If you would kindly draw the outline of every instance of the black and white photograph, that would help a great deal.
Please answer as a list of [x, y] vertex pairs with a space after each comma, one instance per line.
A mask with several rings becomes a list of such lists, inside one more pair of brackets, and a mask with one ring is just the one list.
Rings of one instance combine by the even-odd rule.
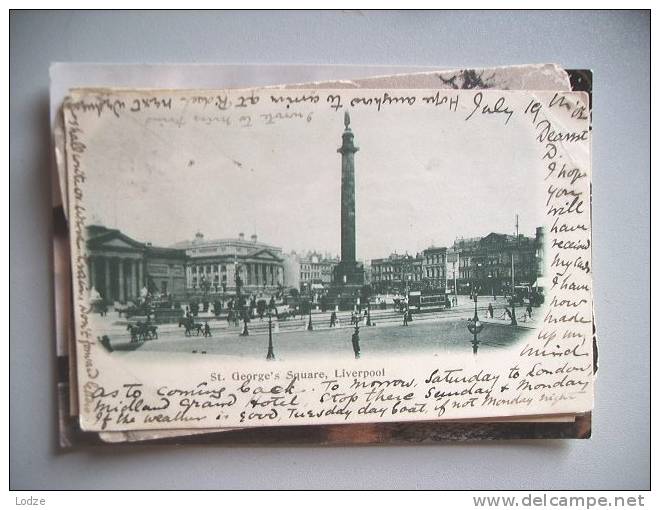
[[[156, 390], [155, 402], [144, 403], [142, 427], [183, 420], [199, 427], [214, 423], [287, 424], [315, 419], [340, 420], [396, 419], [540, 415], [552, 406], [555, 414], [589, 411], [593, 371], [591, 327], [589, 187], [589, 96], [583, 93], [451, 89], [364, 90], [100, 91], [73, 91], [64, 108], [73, 273], [79, 368], [95, 376], [91, 387], [78, 387], [93, 427], [112, 430], [138, 427], [104, 400], [129, 399], [134, 391]], [[256, 380], [281, 382], [284, 394], [271, 399], [253, 398], [237, 416], [241, 392], [254, 396], [272, 391], [250, 385]], [[114, 390], [99, 385], [97, 372], [129, 380]], [[482, 82], [483, 72], [466, 70], [461, 79]], [[380, 388], [415, 389], [406, 399]], [[190, 401], [199, 391], [219, 402]], [[183, 410], [171, 405], [171, 396], [184, 396]], [[218, 415], [203, 414], [206, 405], [224, 408]], [[231, 381], [239, 395], [228, 387], [211, 388]]]
[[[652, 312], [650, 238], [651, 9], [478, 9], [471, 5], [450, 9], [328, 8], [245, 4], [195, 9], [136, 5], [126, 9], [10, 9], [8, 14], [9, 68], [9, 298], [5, 306], [9, 328], [9, 503], [18, 506], [87, 508], [91, 505], [143, 507], [396, 507], [418, 503], [413, 494], [389, 495], [394, 490], [422, 490], [431, 505], [450, 508], [651, 507], [650, 384]], [[346, 499], [283, 496], [280, 504], [274, 490], [342, 491]], [[217, 500], [216, 490], [236, 491], [236, 500]], [[262, 498], [245, 495], [241, 490], [266, 490]], [[359, 492], [385, 489], [384, 497]]]
[[[118, 187], [112, 201], [101, 197], [90, 207], [96, 215], [87, 229], [89, 300], [109, 350], [200, 352], [216, 355], [275, 359], [273, 334], [279, 357], [361, 355], [362, 344], [367, 355], [441, 351], [502, 347], [517, 342], [538, 325], [545, 297], [544, 229], [538, 204], [539, 182], [517, 159], [521, 155], [500, 153], [497, 147], [483, 145], [479, 159], [467, 162], [455, 149], [478, 141], [442, 128], [434, 134], [417, 133], [418, 145], [411, 150], [401, 128], [392, 130], [395, 138], [364, 124], [366, 146], [359, 152], [348, 109], [336, 116], [335, 151], [329, 135], [313, 146], [309, 124], [306, 132], [273, 143], [271, 158], [261, 160], [223, 148], [209, 160], [190, 159], [182, 171], [156, 159], [144, 161], [146, 168], [115, 168], [107, 175]], [[527, 235], [519, 230], [520, 215], [527, 224]], [[287, 120], [295, 122], [300, 113], [294, 111]]]

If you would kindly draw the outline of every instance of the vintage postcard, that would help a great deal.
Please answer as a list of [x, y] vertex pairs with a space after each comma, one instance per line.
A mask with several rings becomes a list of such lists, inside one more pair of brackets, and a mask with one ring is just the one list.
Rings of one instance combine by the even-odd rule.
[[594, 376], [592, 335], [589, 99], [587, 93], [565, 92], [425, 89], [153, 91], [87, 90], [73, 91], [64, 108], [77, 367], [81, 428], [90, 431], [115, 431], [445, 420], [582, 413], [592, 409]]

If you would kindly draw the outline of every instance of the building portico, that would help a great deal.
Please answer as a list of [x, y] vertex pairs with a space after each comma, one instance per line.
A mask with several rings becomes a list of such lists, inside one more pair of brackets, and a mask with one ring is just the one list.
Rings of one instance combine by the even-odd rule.
[[110, 302], [117, 301], [122, 302], [136, 300], [145, 284], [145, 245], [132, 239], [118, 231], [92, 225], [89, 230], [87, 266], [88, 264], [88, 287], [96, 289], [104, 300]]

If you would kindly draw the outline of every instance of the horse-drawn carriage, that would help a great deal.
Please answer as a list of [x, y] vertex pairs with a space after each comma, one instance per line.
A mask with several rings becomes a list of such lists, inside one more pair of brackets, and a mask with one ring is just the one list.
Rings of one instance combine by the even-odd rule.
[[143, 322], [139, 321], [135, 323], [129, 323], [126, 330], [130, 332], [131, 339], [131, 343], [139, 342], [143, 342], [147, 340], [158, 339], [158, 326], [149, 322]]
[[195, 321], [193, 316], [187, 317], [180, 317], [178, 324], [179, 328], [184, 327], [185, 329], [185, 336], [191, 336], [193, 335], [198, 336], [202, 334], [204, 326], [204, 324]]

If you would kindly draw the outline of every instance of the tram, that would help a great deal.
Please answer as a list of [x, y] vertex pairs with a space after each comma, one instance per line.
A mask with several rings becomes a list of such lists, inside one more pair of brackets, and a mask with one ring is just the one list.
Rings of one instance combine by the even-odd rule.
[[448, 296], [443, 292], [439, 290], [435, 290], [433, 291], [412, 291], [409, 293], [408, 304], [409, 310], [413, 313], [433, 312], [443, 310], [449, 307], [450, 305]]

